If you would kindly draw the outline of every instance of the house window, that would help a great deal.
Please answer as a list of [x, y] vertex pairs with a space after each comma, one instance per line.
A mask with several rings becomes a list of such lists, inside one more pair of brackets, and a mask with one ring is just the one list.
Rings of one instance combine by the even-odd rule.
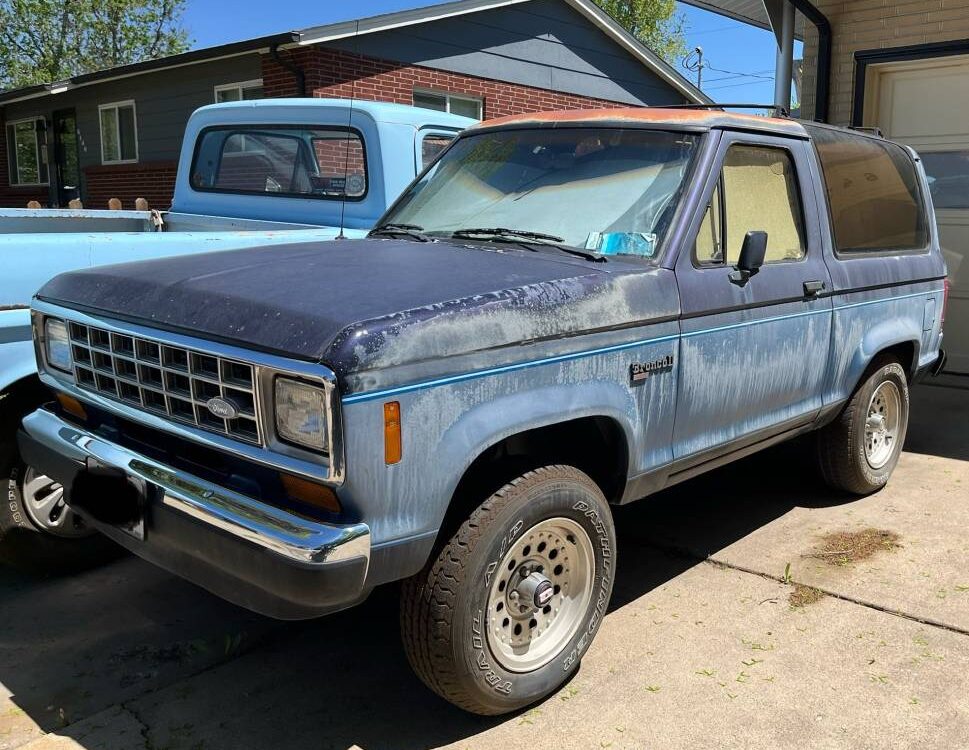
[[133, 101], [128, 101], [101, 105], [99, 109], [102, 164], [135, 162], [138, 158], [136, 116], [135, 105]]
[[47, 158], [46, 137], [43, 118], [31, 118], [13, 122], [7, 124], [7, 143], [11, 185], [45, 185], [49, 182]]
[[263, 98], [263, 83], [261, 79], [243, 82], [220, 85], [215, 87], [215, 102], [219, 103], [261, 99]]
[[417, 107], [446, 112], [479, 120], [483, 119], [483, 100], [479, 98], [442, 92], [414, 90], [413, 95], [413, 104]]

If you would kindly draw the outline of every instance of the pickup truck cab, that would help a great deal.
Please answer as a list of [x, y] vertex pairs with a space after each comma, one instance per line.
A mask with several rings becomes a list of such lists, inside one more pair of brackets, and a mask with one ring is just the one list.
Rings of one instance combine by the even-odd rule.
[[466, 710], [492, 715], [520, 708], [552, 692], [575, 670], [607, 610], [617, 561], [611, 504], [626, 503], [785, 439], [817, 431], [821, 471], [833, 487], [857, 494], [873, 493], [889, 480], [906, 435], [909, 385], [940, 362], [945, 275], [925, 175], [913, 151], [877, 138], [822, 125], [694, 110], [624, 109], [542, 114], [494, 121], [465, 131], [404, 193], [366, 240], [239, 251], [93, 269], [60, 275], [41, 289], [31, 309], [41, 376], [58, 400], [25, 418], [19, 441], [25, 457], [64, 485], [71, 508], [124, 547], [241, 605], [281, 618], [309, 617], [352, 606], [380, 584], [402, 580], [401, 624], [408, 658], [428, 687]]
[[100, 557], [105, 545], [64, 503], [60, 486], [23, 463], [16, 452], [15, 431], [21, 417], [46, 396], [38, 386], [30, 334], [28, 305], [33, 294], [51, 277], [66, 270], [120, 262], [241, 248], [364, 236], [394, 199], [458, 132], [476, 121], [464, 117], [397, 104], [302, 98], [227, 103], [202, 107], [191, 116], [184, 135], [172, 207], [167, 211], [137, 211], [0, 209], [0, 257], [4, 257], [4, 273], [0, 275], [0, 487], [8, 500], [0, 506], [0, 559], [25, 567], [74, 565], [78, 559]]

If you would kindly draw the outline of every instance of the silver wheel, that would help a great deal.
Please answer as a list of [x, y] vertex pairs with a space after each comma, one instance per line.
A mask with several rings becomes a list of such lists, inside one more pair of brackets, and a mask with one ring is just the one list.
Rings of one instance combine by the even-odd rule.
[[21, 489], [23, 508], [35, 526], [42, 531], [61, 538], [80, 538], [92, 535], [94, 531], [83, 522], [65, 503], [63, 487], [50, 478], [28, 466], [24, 473]]
[[592, 587], [595, 574], [595, 560], [592, 543], [586, 531], [573, 520], [560, 517], [541, 521], [521, 535], [501, 560], [493, 578], [488, 604], [489, 619], [487, 631], [488, 644], [496, 660], [510, 672], [528, 672], [540, 668], [556, 657], [575, 635], [584, 620], [592, 595]]
[[880, 469], [889, 461], [894, 453], [899, 433], [901, 414], [901, 396], [897, 385], [890, 381], [884, 381], [875, 390], [870, 400], [866, 417], [864, 441], [866, 459], [873, 469]]

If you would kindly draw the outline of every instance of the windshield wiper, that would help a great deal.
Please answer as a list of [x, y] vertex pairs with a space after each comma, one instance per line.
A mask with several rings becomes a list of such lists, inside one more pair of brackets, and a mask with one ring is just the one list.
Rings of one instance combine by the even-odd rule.
[[537, 251], [534, 245], [539, 245], [553, 248], [565, 253], [586, 259], [593, 262], [607, 262], [607, 257], [564, 244], [564, 238], [549, 234], [525, 230], [497, 227], [495, 228], [469, 228], [456, 230], [451, 234], [451, 238], [464, 239], [488, 239], [506, 242], [513, 242], [529, 250]]
[[423, 227], [415, 224], [389, 222], [372, 229], [368, 236], [404, 236], [422, 242], [429, 242], [433, 239], [422, 233]]

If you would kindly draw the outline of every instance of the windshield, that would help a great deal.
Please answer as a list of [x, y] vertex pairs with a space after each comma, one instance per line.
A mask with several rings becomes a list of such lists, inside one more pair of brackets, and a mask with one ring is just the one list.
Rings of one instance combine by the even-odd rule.
[[698, 137], [694, 134], [621, 128], [533, 129], [486, 132], [460, 138], [418, 182], [411, 186], [391, 212], [384, 217], [382, 224], [404, 225], [429, 237], [511, 237], [539, 243], [550, 239], [605, 255], [625, 254], [652, 257], [669, 226], [682, 191], [684, 177], [697, 149]]

